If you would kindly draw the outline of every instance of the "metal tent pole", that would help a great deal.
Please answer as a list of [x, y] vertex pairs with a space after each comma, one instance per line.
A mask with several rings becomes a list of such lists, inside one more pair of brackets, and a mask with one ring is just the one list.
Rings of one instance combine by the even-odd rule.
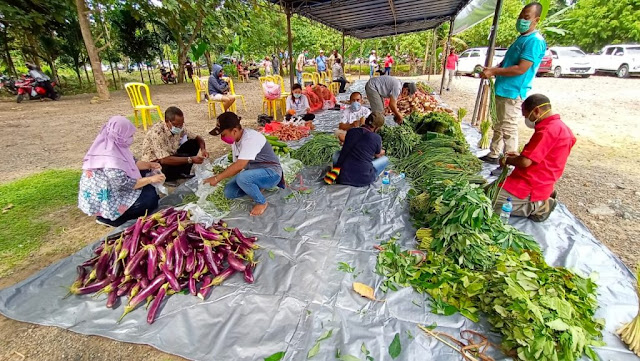
[[[489, 41], [489, 47], [485, 63], [485, 67], [489, 67], [492, 66], [492, 62], [495, 51], [495, 44], [497, 35], [499, 19], [501, 12], [502, 8], [503, 0], [497, 0], [496, 7], [493, 19]], [[488, 88], [487, 83], [484, 79], [480, 83], [473, 114], [472, 120], [472, 124], [475, 124], [477, 120], [483, 112], [485, 104], [480, 104], [483, 103], [484, 95]]]
[[345, 51], [345, 35], [343, 31], [342, 33], [342, 58], [341, 65], [343, 69], [343, 73], [345, 69], [345, 58], [346, 60]]
[[[436, 50], [436, 46], [437, 38], [436, 28], [434, 28], [432, 32], [432, 40], [431, 59], [432, 63], [430, 64], [435, 64], [436, 58], [435, 54]], [[432, 72], [432, 68], [435, 69], [435, 66], [429, 66], [428, 79], [429, 82], [430, 80], [430, 76]]]
[[287, 4], [285, 10], [287, 21], [288, 46], [288, 51], [290, 67], [290, 88], [295, 83], [294, 80], [295, 67], [293, 59], [292, 50], [292, 44], [291, 21], [291, 15], [292, 13], [291, 8], [291, 4]]
[[451, 48], [451, 41], [453, 30], [454, 20], [456, 19], [452, 18], [450, 21], [450, 30], [448, 35], [448, 39], [443, 53], [443, 60], [442, 73], [443, 71], [441, 83], [440, 95], [442, 94], [445, 81], [446, 67], [446, 61], [447, 63], [446, 57], [448, 57], [450, 46]]

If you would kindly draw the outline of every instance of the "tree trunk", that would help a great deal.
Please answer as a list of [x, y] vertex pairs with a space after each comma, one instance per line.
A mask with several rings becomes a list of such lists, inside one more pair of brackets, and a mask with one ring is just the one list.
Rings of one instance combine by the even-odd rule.
[[116, 83], [116, 78], [115, 78], [113, 62], [110, 59], [109, 61], [109, 65], [110, 63], [112, 77], [114, 85], [114, 90], [120, 89], [119, 88], [117, 81]]
[[116, 61], [116, 70], [118, 81], [118, 88], [116, 89], [120, 89], [122, 85], [122, 81], [120, 76], [118, 67], [118, 63]]
[[138, 63], [139, 70], [141, 78], [141, 82], [144, 83], [144, 81], [142, 69], [142, 64], [140, 63]]
[[204, 55], [205, 55], [205, 59], [207, 66], [208, 70], [209, 68], [209, 73], [213, 72], [212, 71], [212, 66], [211, 55], [209, 51], [207, 50]]
[[79, 68], [80, 66], [80, 64], [79, 59], [74, 59], [74, 69], [76, 73], [78, 80], [79, 85], [82, 89], [82, 80]]
[[153, 85], [154, 84], [153, 80], [151, 76], [151, 73], [149, 69], [149, 65], [147, 68], [148, 77], [151, 85], [152, 84]]
[[2, 43], [4, 44], [5, 60], [8, 69], [11, 75], [12, 75], [17, 78], [17, 73], [13, 62], [11, 56], [8, 42], [7, 29], [6, 25], [3, 26], [2, 37]]
[[186, 43], [182, 38], [181, 34], [177, 34], [176, 38], [178, 47], [178, 65], [179, 69], [178, 76], [178, 83], [182, 83], [185, 78], [185, 69], [184, 65], [186, 61], [188, 49], [195, 40], [196, 35], [198, 34], [202, 25], [203, 20], [203, 16], [200, 16], [197, 21], [197, 23], [189, 40]]
[[87, 62], [83, 63], [83, 68], [86, 76], [87, 82], [89, 86], [91, 85], [90, 76], [89, 78], [88, 72], [86, 67], [86, 63]]
[[428, 57], [430, 45], [429, 39], [430, 41], [429, 34], [430, 33], [426, 33], [427, 36], [425, 44], [425, 53], [423, 65], [422, 70], [422, 74], [424, 75], [426, 74]]
[[101, 61], [91, 33], [91, 29], [87, 14], [88, 10], [86, 6], [85, 0], [75, 0], [78, 13], [78, 20], [85, 45], [90, 59], [97, 93], [99, 98], [103, 100], [109, 100], [110, 96], [106, 80], [103, 71], [102, 73]]

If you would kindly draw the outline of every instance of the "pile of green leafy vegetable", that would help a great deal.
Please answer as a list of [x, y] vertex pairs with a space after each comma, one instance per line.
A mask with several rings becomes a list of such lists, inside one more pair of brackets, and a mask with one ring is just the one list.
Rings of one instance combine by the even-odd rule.
[[[431, 136], [428, 132], [409, 155], [401, 159], [392, 159], [395, 169], [406, 173], [414, 188], [408, 194], [411, 215], [417, 230], [418, 250], [403, 250], [393, 241], [380, 245], [376, 271], [385, 277], [381, 288], [385, 291], [409, 286], [421, 293], [427, 293], [433, 298], [432, 311], [439, 314], [450, 315], [458, 312], [473, 321], [478, 321], [480, 312], [484, 313], [490, 322], [503, 336], [502, 348], [509, 355], [525, 361], [574, 361], [585, 355], [594, 360], [598, 359], [592, 347], [601, 345], [603, 322], [594, 318], [597, 307], [595, 282], [591, 279], [579, 276], [566, 269], [547, 265], [536, 242], [531, 236], [503, 223], [494, 212], [492, 201], [500, 190], [496, 186], [488, 187], [486, 191], [478, 185], [485, 182], [477, 173], [481, 170], [481, 163], [469, 152], [465, 139], [445, 135]], [[420, 119], [408, 120], [413, 126], [422, 124]]]
[[331, 162], [333, 154], [341, 149], [340, 144], [336, 137], [330, 134], [325, 134], [319, 133], [314, 135], [312, 139], [308, 141], [302, 146], [291, 153], [292, 158], [300, 160], [304, 165], [311, 166], [315, 166], [324, 165]]
[[382, 138], [382, 145], [388, 156], [399, 158], [403, 158], [408, 156], [412, 153], [414, 148], [420, 141], [421, 137], [417, 134], [407, 125], [402, 125], [398, 126], [386, 126], [381, 129], [379, 133]]
[[424, 114], [414, 113], [404, 118], [404, 122], [411, 126], [415, 132], [422, 135], [428, 132], [438, 133], [450, 136], [462, 141], [466, 141], [461, 129], [460, 124], [452, 115], [446, 112], [436, 111]]
[[604, 321], [593, 318], [597, 307], [595, 282], [591, 279], [579, 276], [563, 268], [558, 268], [547, 265], [541, 255], [535, 251], [518, 252], [511, 250], [497, 251], [494, 267], [486, 271], [472, 270], [461, 266], [447, 255], [438, 253], [402, 250], [394, 241], [381, 245], [375, 270], [386, 278], [381, 287], [384, 290], [397, 290], [397, 287], [413, 287], [417, 292], [429, 294], [432, 298], [432, 312], [451, 316], [457, 312], [477, 323], [481, 311], [488, 316], [488, 320], [503, 337], [501, 348], [506, 354], [525, 361], [576, 361], [584, 354], [593, 360], [599, 360], [592, 347], [605, 345], [601, 340]]

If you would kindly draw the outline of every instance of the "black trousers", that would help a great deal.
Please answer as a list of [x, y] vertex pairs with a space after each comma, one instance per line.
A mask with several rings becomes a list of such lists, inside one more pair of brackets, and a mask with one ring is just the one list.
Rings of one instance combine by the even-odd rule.
[[[162, 171], [166, 177], [166, 181], [174, 181], [185, 177], [183, 176], [191, 173], [192, 164], [182, 164], [180, 165], [162, 165]], [[197, 155], [199, 151], [199, 145], [196, 139], [191, 139], [186, 142], [179, 147], [174, 156], [181, 157], [193, 157]]]
[[[312, 121], [315, 119], [315, 115], [310, 113], [309, 113], [302, 115], [302, 120], [307, 121]], [[292, 117], [290, 114], [286, 114], [285, 116], [285, 120], [289, 121]]]
[[143, 187], [140, 195], [137, 199], [120, 217], [113, 221], [102, 217], [95, 217], [101, 222], [112, 226], [117, 227], [129, 220], [138, 218], [146, 213], [150, 215], [157, 208], [159, 197], [154, 186], [150, 184]]
[[345, 92], [346, 82], [347, 84], [347, 80], [341, 77], [333, 80], [333, 82], [337, 82], [340, 83], [339, 93], [343, 93]]

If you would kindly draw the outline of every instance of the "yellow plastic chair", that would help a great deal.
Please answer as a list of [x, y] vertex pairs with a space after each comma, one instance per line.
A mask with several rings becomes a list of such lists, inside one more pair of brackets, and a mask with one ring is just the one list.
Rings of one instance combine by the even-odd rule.
[[281, 89], [281, 109], [286, 109], [286, 99], [291, 93], [286, 91], [285, 88], [284, 83], [284, 79], [279, 75], [275, 75], [271, 76], [273, 77], [276, 83], [280, 85]]
[[337, 96], [339, 92], [340, 84], [340, 83], [331, 81], [333, 82], [329, 83], [329, 87], [330, 91], [335, 95], [333, 96]]
[[[221, 100], [214, 100], [210, 97], [209, 96], [207, 100], [208, 118], [212, 120], [212, 115], [213, 113], [213, 117], [217, 117], [216, 107], [216, 103], [220, 108], [222, 113], [223, 112], [225, 111]], [[201, 89], [207, 93], [208, 95], [208, 82], [209, 78], [207, 77], [201, 77], [200, 79], [200, 83]]]
[[331, 69], [327, 69], [326, 73], [327, 77], [327, 82], [331, 83], [333, 80], [333, 73]]
[[303, 72], [302, 75], [302, 80], [303, 84], [301, 84], [304, 88], [306, 84], [307, 83], [312, 83], [315, 85], [317, 85], [315, 77], [313, 73], [309, 73]]
[[[195, 75], [192, 77], [196, 92], [196, 100], [198, 104], [199, 104], [204, 97], [204, 94], [206, 94], [208, 90], [207, 87], [203, 87], [202, 84], [202, 79]], [[207, 78], [202, 78], [206, 81], [207, 81]]]
[[280, 104], [281, 112], [284, 117], [284, 109], [281, 102], [282, 98], [276, 99], [267, 99], [264, 95], [264, 90], [263, 85], [267, 82], [271, 82], [276, 83], [276, 79], [272, 76], [265, 76], [263, 77], [259, 77], [260, 85], [263, 94], [262, 111], [268, 113], [266, 114], [274, 117], [274, 119], [277, 118], [277, 110], [278, 104]]
[[245, 99], [243, 95], [239, 95], [235, 93], [235, 89], [233, 80], [229, 77], [223, 77], [222, 79], [228, 83], [229, 85], [230, 91], [229, 89], [230, 94], [235, 96], [236, 100], [232, 106], [232, 110], [233, 112], [237, 112], [237, 108], [236, 104], [237, 102], [237, 98], [241, 100], [245, 111], [247, 111], [247, 109]]
[[320, 84], [327, 85], [328, 85], [330, 81], [328, 75], [329, 74], [325, 71], [324, 71], [320, 73]]
[[[134, 123], [137, 128], [138, 124], [138, 112], [140, 112], [141, 120], [143, 128], [146, 132], [148, 123], [150, 127], [152, 125], [151, 110], [157, 110], [160, 120], [164, 120], [164, 116], [160, 109], [160, 107], [152, 103], [149, 87], [143, 83], [134, 83], [126, 83], [125, 87], [134, 111]], [[144, 88], [144, 94], [142, 93]]]

